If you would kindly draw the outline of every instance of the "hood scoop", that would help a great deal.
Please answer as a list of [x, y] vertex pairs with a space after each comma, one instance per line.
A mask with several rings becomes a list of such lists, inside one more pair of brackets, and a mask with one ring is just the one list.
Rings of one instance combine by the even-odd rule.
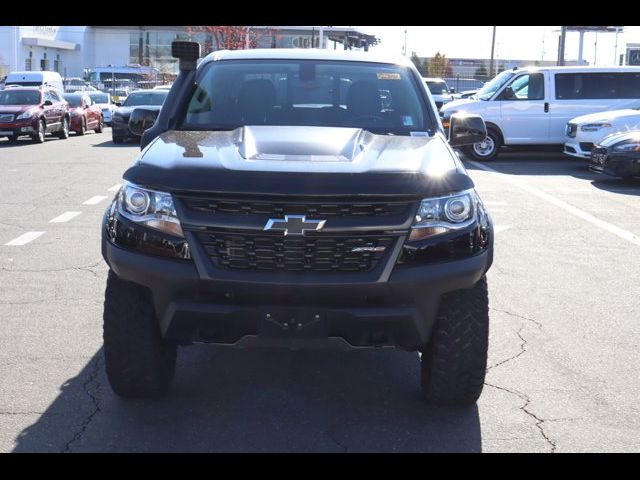
[[247, 126], [240, 129], [234, 141], [241, 156], [246, 160], [265, 161], [352, 162], [356, 157], [373, 139], [374, 135], [369, 132], [359, 128], [288, 126], [284, 128], [280, 126]]

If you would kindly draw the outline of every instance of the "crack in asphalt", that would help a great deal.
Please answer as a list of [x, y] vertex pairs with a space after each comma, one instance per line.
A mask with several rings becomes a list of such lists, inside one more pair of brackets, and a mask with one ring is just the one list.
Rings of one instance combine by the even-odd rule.
[[53, 273], [69, 271], [84, 271], [93, 274], [95, 278], [100, 278], [98, 273], [94, 269], [103, 262], [99, 260], [91, 265], [81, 266], [68, 267], [57, 269], [13, 269], [4, 267], [0, 267], [0, 271], [12, 272], [25, 273]]
[[[72, 453], [71, 445], [81, 439], [95, 415], [96, 415], [101, 411], [100, 406], [100, 400], [99, 396], [100, 390], [100, 383], [97, 378], [100, 371], [101, 360], [101, 356], [97, 356], [93, 364], [93, 366], [86, 380], [83, 385], [83, 390], [89, 397], [93, 405], [93, 411], [89, 413], [85, 419], [81, 424], [77, 432], [73, 436], [65, 445], [61, 453]], [[94, 391], [92, 391], [92, 387], [94, 387]]]
[[507, 388], [484, 382], [485, 385], [504, 391], [516, 396], [525, 402], [520, 408], [527, 415], [535, 420], [535, 425], [538, 430], [545, 441], [549, 444], [551, 448], [550, 452], [555, 453], [557, 446], [555, 442], [548, 436], [543, 427], [543, 424], [546, 420], [539, 417], [531, 411], [528, 408], [532, 400], [525, 394], [516, 390], [511, 390]]
[[487, 367], [486, 372], [492, 369], [498, 367], [518, 358], [526, 352], [526, 346], [528, 342], [521, 334], [522, 330], [525, 328], [523, 324], [517, 332], [516, 332], [518, 336], [522, 342], [520, 345], [520, 352], [513, 356], [499, 362], [491, 366]]
[[505, 310], [495, 309], [497, 308], [490, 307], [490, 311], [491, 310], [509, 315], [518, 318], [528, 321], [536, 325], [538, 329], [542, 330], [542, 324], [532, 318], [528, 317], [518, 314]]

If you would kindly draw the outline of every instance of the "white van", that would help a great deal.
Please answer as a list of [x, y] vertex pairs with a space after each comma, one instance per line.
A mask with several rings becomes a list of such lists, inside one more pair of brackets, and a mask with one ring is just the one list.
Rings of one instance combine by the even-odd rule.
[[63, 81], [59, 73], [54, 71], [23, 71], [19, 72], [11, 72], [7, 77], [5, 83], [6, 86], [13, 84], [23, 86], [29, 86], [48, 87], [56, 89], [58, 92], [63, 93], [64, 89]]
[[563, 145], [566, 140], [567, 122], [577, 116], [604, 111], [640, 107], [640, 67], [526, 67], [508, 70], [501, 73], [483, 87], [472, 97], [454, 101], [442, 106], [441, 113], [445, 127], [451, 114], [457, 112], [467, 112], [481, 115], [487, 124], [488, 136], [484, 142], [465, 148], [465, 153], [479, 160], [487, 160], [496, 157], [501, 145]]

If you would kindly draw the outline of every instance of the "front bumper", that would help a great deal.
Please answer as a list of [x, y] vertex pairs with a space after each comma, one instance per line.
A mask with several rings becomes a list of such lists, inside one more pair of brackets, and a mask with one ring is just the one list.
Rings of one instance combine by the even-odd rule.
[[37, 118], [34, 120], [32, 117], [31, 119], [21, 120], [12, 122], [4, 123], [0, 123], [0, 137], [7, 136], [12, 136], [33, 135], [37, 130]]
[[596, 148], [589, 161], [589, 170], [598, 173], [602, 173], [617, 177], [627, 178], [636, 176], [640, 176], [640, 157], [637, 153], [629, 154], [611, 154], [603, 148]]
[[116, 120], [114, 117], [111, 122], [112, 134], [114, 136], [125, 138], [140, 138], [135, 135], [129, 130], [128, 123], [128, 118], [126, 121]]
[[395, 266], [386, 280], [363, 280], [343, 275], [341, 281], [305, 283], [285, 274], [273, 275], [267, 280], [250, 272], [243, 272], [243, 281], [238, 280], [237, 272], [218, 271], [216, 279], [201, 276], [194, 261], [165, 258], [119, 247], [113, 244], [103, 227], [102, 254], [111, 269], [122, 279], [146, 286], [152, 293], [157, 319], [163, 336], [187, 344], [197, 341], [237, 345], [263, 344], [295, 347], [336, 345], [348, 347], [393, 346], [413, 351], [429, 341], [441, 297], [448, 292], [471, 287], [482, 278], [492, 263], [492, 242], [482, 252], [470, 257], [427, 264]]

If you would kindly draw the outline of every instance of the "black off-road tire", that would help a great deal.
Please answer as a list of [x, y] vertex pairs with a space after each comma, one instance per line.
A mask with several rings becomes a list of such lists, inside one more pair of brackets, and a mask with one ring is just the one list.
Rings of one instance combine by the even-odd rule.
[[482, 161], [489, 161], [495, 159], [499, 153], [503, 143], [500, 133], [493, 128], [487, 128], [487, 138], [485, 142], [487, 145], [491, 145], [491, 149], [484, 150], [485, 153], [481, 153], [483, 150], [478, 146], [483, 142], [473, 145], [468, 145], [463, 148], [463, 152], [469, 157], [475, 160]]
[[118, 144], [120, 144], [124, 142], [124, 138], [120, 136], [112, 136], [112, 139], [113, 143]]
[[422, 351], [421, 360], [421, 379], [423, 395], [428, 402], [443, 405], [460, 406], [474, 404], [483, 390], [487, 361], [489, 322], [489, 314], [486, 276], [472, 288], [453, 292], [444, 296], [441, 302], [431, 341]]
[[147, 288], [118, 278], [111, 269], [108, 274], [104, 306], [104, 328], [103, 332], [106, 373], [111, 387], [117, 395], [127, 398], [148, 398], [165, 396], [169, 392], [175, 372], [177, 345], [162, 338], [155, 315], [151, 293]]

